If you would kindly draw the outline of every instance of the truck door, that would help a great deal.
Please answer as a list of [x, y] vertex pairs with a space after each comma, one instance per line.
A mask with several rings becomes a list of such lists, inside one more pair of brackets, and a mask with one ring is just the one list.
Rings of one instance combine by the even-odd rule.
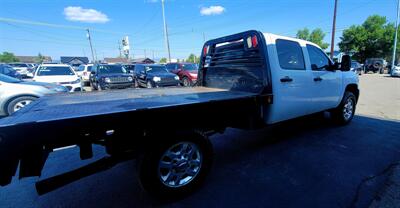
[[308, 67], [312, 72], [312, 83], [311, 87], [312, 95], [312, 100], [313, 104], [311, 106], [311, 113], [322, 111], [336, 107], [337, 104], [340, 98], [341, 86], [341, 73], [336, 71], [328, 70], [327, 71], [327, 67], [333, 63], [331, 61], [328, 57], [322, 50], [315, 46], [308, 44], [307, 43], [306, 47], [309, 59]]
[[[275, 44], [268, 45], [269, 50], [269, 54], [277, 54], [270, 56], [271, 70], [272, 76], [274, 100], [272, 105], [268, 123], [273, 123], [301, 116], [305, 115], [309, 113], [309, 106], [311, 103], [310, 94], [308, 90], [310, 86], [311, 82], [310, 83], [311, 72], [306, 69], [302, 47], [298, 42], [279, 38], [275, 40]], [[274, 43], [274, 40], [270, 41]]]

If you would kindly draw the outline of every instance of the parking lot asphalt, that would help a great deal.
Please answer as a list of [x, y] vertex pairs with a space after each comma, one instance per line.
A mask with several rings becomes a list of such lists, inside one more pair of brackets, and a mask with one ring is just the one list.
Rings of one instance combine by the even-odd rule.
[[[222, 135], [215, 135], [211, 138], [215, 149], [215, 160], [210, 174], [203, 187], [192, 195], [178, 202], [163, 204], [149, 197], [141, 189], [136, 176], [135, 161], [126, 161], [111, 168], [73, 182], [46, 194], [39, 196], [35, 189], [35, 182], [68, 171], [76, 169], [101, 158], [105, 155], [102, 147], [94, 146], [95, 158], [80, 162], [78, 148], [73, 148], [52, 153], [47, 161], [43, 174], [40, 178], [14, 179], [11, 185], [0, 188], [0, 207], [141, 207], [158, 206], [181, 207], [365, 207], [369, 205], [384, 182], [387, 168], [400, 160], [400, 150], [399, 89], [400, 79], [374, 74], [367, 74], [360, 77], [361, 94], [356, 116], [348, 126], [335, 126], [327, 117], [317, 116], [301, 118], [257, 131], [246, 131], [229, 129]], [[397, 86], [397, 91], [389, 89]]]

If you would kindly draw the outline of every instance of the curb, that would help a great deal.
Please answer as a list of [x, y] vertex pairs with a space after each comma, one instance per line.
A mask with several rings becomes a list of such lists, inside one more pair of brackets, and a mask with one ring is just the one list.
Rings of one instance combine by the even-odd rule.
[[392, 167], [390, 172], [382, 188], [377, 194], [370, 205], [369, 208], [400, 208], [400, 163], [397, 163], [396, 165]]

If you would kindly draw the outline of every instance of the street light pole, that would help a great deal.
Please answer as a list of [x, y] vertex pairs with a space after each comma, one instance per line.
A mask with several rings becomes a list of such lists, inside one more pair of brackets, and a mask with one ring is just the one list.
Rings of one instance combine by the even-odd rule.
[[166, 0], [161, 0], [162, 6], [163, 23], [164, 27], [164, 33], [165, 45], [168, 55], [168, 62], [171, 62], [170, 47], [169, 45], [168, 32], [165, 16], [164, 5], [164, 1]]
[[87, 37], [89, 41], [90, 46], [92, 55], [92, 61], [93, 63], [96, 62], [95, 56], [94, 53], [92, 44], [91, 37], [89, 29], [85, 29], [87, 30]]
[[398, 0], [397, 10], [397, 14], [395, 34], [394, 40], [393, 53], [391, 68], [391, 71], [393, 71], [395, 63], [396, 55], [397, 38], [398, 28], [399, 24], [400, 8], [400, 0]]
[[337, 1], [339, 0], [335, 0], [334, 12], [333, 17], [332, 33], [331, 44], [330, 54], [330, 58], [333, 59], [334, 51], [334, 41], [335, 37], [336, 21], [337, 5]]

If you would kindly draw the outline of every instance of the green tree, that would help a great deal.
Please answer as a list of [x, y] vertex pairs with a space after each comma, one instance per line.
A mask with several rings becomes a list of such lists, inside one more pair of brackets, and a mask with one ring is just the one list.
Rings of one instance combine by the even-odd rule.
[[161, 58], [159, 62], [160, 63], [167, 63], [167, 59], [165, 58]]
[[15, 57], [13, 53], [7, 52], [2, 52], [4, 53], [0, 54], [0, 62], [7, 63], [14, 62], [18, 62], [19, 60], [19, 59]]
[[195, 63], [199, 63], [199, 57], [198, 57], [194, 54], [190, 54], [188, 58], [187, 57], [186, 62]]
[[328, 43], [324, 43], [323, 40], [325, 36], [325, 33], [319, 28], [314, 29], [310, 34], [310, 32], [308, 28], [305, 28], [297, 31], [296, 38], [297, 38], [309, 41], [314, 43], [318, 45], [323, 49], [324, 49], [328, 48], [329, 44]]
[[36, 58], [35, 57], [35, 62], [38, 63], [43, 63], [45, 60], [45, 56], [43, 56], [40, 52]]
[[[380, 58], [384, 58], [388, 61], [392, 59], [393, 41], [395, 31], [395, 27], [393, 23], [388, 23], [386, 17], [377, 15], [372, 15], [367, 18], [362, 25], [353, 25], [347, 29], [343, 31], [342, 37], [340, 38], [339, 47], [341, 51], [348, 52], [355, 52], [353, 58], [363, 63], [367, 58], [371, 58], [375, 57]], [[396, 46], [399, 47], [400, 43]]]
[[310, 36], [310, 33], [308, 28], [305, 28], [297, 31], [296, 38], [302, 39], [304, 40], [308, 40]]

